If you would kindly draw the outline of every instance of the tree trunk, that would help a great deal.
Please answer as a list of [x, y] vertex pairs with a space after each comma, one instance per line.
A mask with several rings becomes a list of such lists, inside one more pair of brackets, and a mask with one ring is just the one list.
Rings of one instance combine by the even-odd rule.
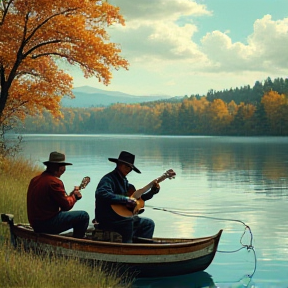
[[4, 74], [4, 70], [3, 66], [1, 66], [0, 71], [0, 123], [1, 125], [1, 120], [4, 109], [8, 98], [8, 91], [7, 82], [5, 80]]

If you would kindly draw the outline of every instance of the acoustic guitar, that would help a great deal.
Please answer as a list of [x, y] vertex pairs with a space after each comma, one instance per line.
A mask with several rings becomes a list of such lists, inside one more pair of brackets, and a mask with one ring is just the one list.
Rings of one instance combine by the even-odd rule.
[[138, 214], [142, 213], [144, 210], [144, 201], [145, 200], [141, 199], [141, 195], [151, 189], [155, 183], [159, 183], [163, 181], [168, 178], [169, 179], [174, 179], [176, 175], [176, 173], [171, 169], [170, 169], [163, 173], [163, 175], [155, 179], [142, 188], [141, 188], [137, 190], [130, 196], [129, 197], [135, 200], [137, 204], [132, 212], [125, 204], [112, 204], [111, 206], [114, 211], [119, 215], [125, 217], [131, 217]]

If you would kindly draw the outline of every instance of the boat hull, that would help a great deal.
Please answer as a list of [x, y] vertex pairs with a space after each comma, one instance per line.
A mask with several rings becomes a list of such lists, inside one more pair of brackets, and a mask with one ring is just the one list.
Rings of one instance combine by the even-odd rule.
[[182, 275], [205, 270], [211, 263], [216, 253], [222, 230], [213, 236], [193, 239], [184, 239], [156, 238], [154, 243], [122, 243], [98, 241], [84, 239], [80, 239], [59, 235], [44, 234], [36, 233], [30, 228], [26, 226], [12, 224], [10, 227], [12, 243], [16, 246], [21, 246], [27, 249], [32, 249], [40, 253], [44, 252], [67, 257], [75, 257], [92, 264], [100, 264], [107, 269], [112, 269], [121, 273], [127, 272], [137, 278], [148, 277], [161, 277]]

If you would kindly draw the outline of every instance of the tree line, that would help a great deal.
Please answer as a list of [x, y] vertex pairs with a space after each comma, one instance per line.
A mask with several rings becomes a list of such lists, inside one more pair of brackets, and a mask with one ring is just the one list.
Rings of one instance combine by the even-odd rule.
[[[108, 107], [78, 108], [61, 108], [62, 118], [54, 118], [50, 113], [45, 112], [37, 117], [27, 117], [24, 124], [18, 125], [17, 131], [23, 133], [48, 133], [97, 134], [104, 133], [176, 135], [241, 135], [248, 136], [257, 135], [288, 136], [288, 79], [275, 79], [273, 83], [269, 77], [264, 83], [256, 82], [254, 88], [243, 87], [220, 92], [210, 91], [206, 96], [192, 95], [176, 101], [159, 101], [135, 104], [115, 104]], [[247, 95], [243, 91], [250, 91]], [[230, 98], [234, 95], [234, 99]]]

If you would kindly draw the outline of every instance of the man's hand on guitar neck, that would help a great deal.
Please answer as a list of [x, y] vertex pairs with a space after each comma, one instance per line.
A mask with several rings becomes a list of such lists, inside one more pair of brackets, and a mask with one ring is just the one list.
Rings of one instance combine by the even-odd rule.
[[160, 191], [160, 187], [159, 182], [158, 184], [155, 180], [155, 182], [151, 189], [151, 193], [154, 195], [158, 193]]
[[82, 195], [79, 189], [79, 186], [75, 186], [74, 189], [70, 194], [70, 195], [74, 195], [77, 201], [81, 199], [82, 197]]

